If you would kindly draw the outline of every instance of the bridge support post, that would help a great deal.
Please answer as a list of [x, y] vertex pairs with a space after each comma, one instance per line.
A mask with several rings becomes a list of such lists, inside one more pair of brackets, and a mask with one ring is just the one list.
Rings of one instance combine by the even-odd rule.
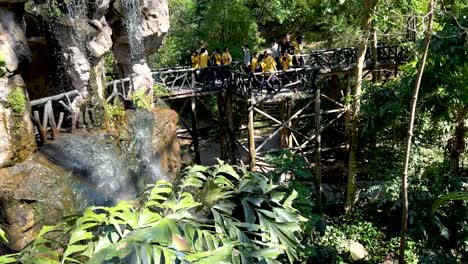
[[322, 209], [321, 196], [322, 191], [321, 178], [321, 110], [320, 105], [321, 103], [320, 98], [321, 94], [320, 91], [320, 87], [317, 87], [315, 98], [315, 137], [316, 141], [315, 154], [315, 167], [316, 185], [317, 203], [319, 211], [323, 210]]
[[220, 158], [225, 161], [228, 157], [228, 155], [229, 149], [227, 145], [226, 127], [225, 120], [225, 100], [222, 92], [221, 92], [217, 94], [217, 95], [218, 116], [219, 134], [220, 154]]
[[195, 97], [191, 97], [191, 105], [192, 125], [192, 133], [193, 143], [195, 155], [195, 163], [197, 164], [201, 164], [201, 161], [199, 147], [199, 139], [197, 125], [196, 105], [196, 99]]
[[228, 91], [226, 91], [225, 96], [225, 114], [227, 118], [229, 138], [229, 144], [228, 142], [229, 150], [229, 157], [231, 161], [231, 165], [236, 163], [236, 138], [234, 132], [234, 126], [232, 108], [232, 94]]
[[249, 150], [250, 158], [249, 167], [251, 171], [255, 171], [256, 169], [256, 154], [255, 145], [254, 124], [254, 108], [255, 104], [253, 94], [252, 92], [250, 99], [249, 100], [249, 106], [248, 127], [248, 132]]
[[[287, 122], [287, 127], [286, 127], [281, 130], [281, 147], [284, 148], [292, 148], [293, 146], [293, 141], [292, 137], [291, 132], [288, 128], [292, 128], [292, 121]], [[282, 121], [285, 122], [290, 119], [291, 113], [291, 101], [287, 99], [286, 99], [280, 102], [280, 112]]]

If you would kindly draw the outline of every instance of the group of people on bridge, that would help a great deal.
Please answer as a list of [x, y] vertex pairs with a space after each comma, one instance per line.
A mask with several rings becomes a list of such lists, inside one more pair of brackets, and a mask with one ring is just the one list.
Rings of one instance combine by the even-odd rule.
[[[290, 40], [290, 34], [287, 33], [280, 44], [274, 38], [269, 48], [260, 53], [256, 52], [252, 54], [247, 44], [243, 46], [243, 64], [245, 72], [254, 77], [258, 85], [266, 85], [267, 89], [271, 90], [275, 82], [278, 82], [275, 72], [283, 70], [286, 71], [294, 67], [302, 67], [304, 64], [304, 58], [302, 57], [304, 36], [299, 36], [293, 41]], [[213, 82], [226, 78], [229, 73], [228, 67], [224, 67], [232, 64], [232, 57], [229, 48], [225, 47], [224, 51], [221, 55], [219, 49], [215, 49], [210, 56], [206, 47], [202, 47], [200, 51], [193, 51], [191, 58], [192, 68], [201, 70], [196, 75], [197, 79], [203, 82]], [[294, 73], [285, 73], [286, 76], [285, 81], [289, 81], [289, 77]]]

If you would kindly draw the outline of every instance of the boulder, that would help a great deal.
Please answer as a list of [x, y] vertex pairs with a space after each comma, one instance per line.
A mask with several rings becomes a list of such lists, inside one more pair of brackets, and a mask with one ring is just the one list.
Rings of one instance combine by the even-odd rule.
[[[156, 51], [161, 45], [164, 38], [169, 30], [169, 21], [168, 0], [134, 0], [139, 2], [139, 8], [141, 15], [141, 21], [139, 21], [136, 35], [141, 36], [144, 47], [144, 53], [147, 55]], [[121, 1], [115, 1], [113, 5], [112, 19], [110, 19], [114, 34], [113, 36], [114, 44], [114, 55], [118, 63], [125, 65], [131, 64], [130, 59], [129, 61], [131, 51], [130, 48], [131, 44], [128, 36], [128, 32], [125, 25], [126, 13], [122, 4]], [[131, 70], [131, 67], [127, 67], [127, 70]]]
[[108, 10], [110, 2], [110, 0], [97, 0], [93, 2], [91, 6], [92, 7], [93, 15], [93, 19], [98, 20], [104, 17]]
[[15, 75], [8, 78], [0, 78], [0, 167], [9, 166], [26, 159], [36, 150], [35, 133], [29, 114], [29, 103], [26, 95], [24, 91], [25, 87], [23, 80], [19, 75]]
[[162, 43], [163, 39], [169, 30], [169, 19], [168, 0], [142, 0], [141, 3], [142, 23], [141, 27], [142, 31], [142, 35], [144, 39], [145, 49], [146, 53], [150, 54], [154, 52], [159, 48]]
[[152, 140], [152, 145], [154, 149], [160, 156], [161, 164], [161, 168], [165, 174], [169, 176], [173, 181], [178, 176], [181, 165], [179, 141], [177, 137], [177, 126], [179, 119], [177, 112], [170, 109], [157, 108], [153, 108], [152, 112], [155, 118], [154, 129]]
[[99, 58], [101, 57], [112, 48], [112, 40], [111, 36], [112, 34], [112, 30], [107, 23], [104, 17], [99, 20], [93, 20], [92, 23], [98, 30], [96, 34], [87, 45], [87, 47], [90, 52], [94, 57]]
[[27, 160], [12, 167], [0, 169], [0, 210], [2, 221], [2, 227], [5, 231], [9, 240], [9, 247], [16, 252], [22, 249], [36, 237], [41, 228], [45, 225], [52, 225], [56, 224], [61, 220], [63, 216], [75, 213], [75, 202], [73, 193], [68, 186], [69, 173], [51, 163], [45, 158], [38, 154], [35, 154]]
[[74, 89], [78, 90], [78, 91], [84, 95], [88, 94], [88, 84], [90, 77], [90, 72], [91, 66], [89, 61], [86, 55], [79, 47], [75, 46], [71, 46], [63, 50], [64, 63], [66, 70], [67, 75], [70, 79]]
[[349, 245], [350, 254], [353, 261], [357, 261], [365, 259], [368, 255], [369, 254], [367, 250], [365, 249], [363, 245], [358, 242], [354, 241], [351, 241]]
[[25, 33], [23, 26], [22, 18], [17, 16], [16, 14], [9, 10], [3, 7], [0, 7], [0, 51], [3, 55], [5, 61], [6, 69], [10, 72], [15, 72], [19, 68], [22, 63], [29, 63], [31, 60], [31, 52], [29, 48]]

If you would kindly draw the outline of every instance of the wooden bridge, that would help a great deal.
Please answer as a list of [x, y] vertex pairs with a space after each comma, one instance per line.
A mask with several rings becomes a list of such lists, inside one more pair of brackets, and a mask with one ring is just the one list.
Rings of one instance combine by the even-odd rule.
[[[346, 48], [342, 49], [322, 50], [302, 55], [305, 62], [304, 66], [284, 71], [264, 73], [246, 73], [240, 64], [211, 67], [202, 70], [185, 67], [158, 69], [152, 72], [155, 83], [156, 96], [164, 100], [179, 100], [181, 107], [177, 111], [182, 114], [190, 104], [191, 125], [181, 119], [180, 135], [191, 140], [196, 163], [200, 163], [200, 138], [197, 114], [197, 105], [202, 106], [211, 113], [218, 124], [218, 137], [221, 148], [221, 157], [234, 163], [238, 161], [240, 156], [247, 154], [251, 169], [255, 169], [257, 160], [262, 160], [263, 154], [283, 150], [288, 150], [294, 153], [300, 153], [306, 158], [315, 153], [315, 164], [319, 169], [322, 151], [344, 148], [343, 143], [322, 149], [321, 136], [323, 131], [332, 126], [348, 112], [347, 107], [338, 99], [350, 94], [351, 74], [356, 66], [358, 48]], [[31, 101], [32, 111], [31, 116], [41, 142], [56, 138], [60, 132], [65, 129], [71, 132], [80, 124], [92, 123], [93, 115], [93, 105], [83, 105], [84, 99], [77, 90], [61, 94]], [[400, 46], [390, 46], [382, 45], [377, 48], [377, 64], [372, 64], [371, 52], [366, 53], [365, 68], [365, 76], [374, 71], [385, 70], [388, 74], [397, 73], [398, 66], [406, 59], [404, 49]], [[108, 82], [105, 100], [110, 103], [119, 98], [124, 101], [129, 101], [134, 90], [132, 76]], [[243, 103], [248, 106], [237, 114], [247, 115], [247, 124], [233, 122], [233, 100], [238, 104]], [[202, 99], [209, 94], [217, 95], [218, 112], [214, 114]], [[269, 142], [280, 136], [281, 145], [275, 148], [269, 147]], [[259, 130], [268, 128], [267, 136], [256, 134]], [[341, 77], [342, 81], [345, 85], [337, 85]]]

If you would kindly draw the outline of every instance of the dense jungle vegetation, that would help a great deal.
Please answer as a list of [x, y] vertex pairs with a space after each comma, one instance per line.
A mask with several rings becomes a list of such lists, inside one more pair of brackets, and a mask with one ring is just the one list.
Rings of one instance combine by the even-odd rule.
[[[408, 61], [400, 68], [398, 77], [379, 82], [354, 78], [353, 87], [362, 82], [362, 93], [341, 99], [356, 113], [355, 180], [349, 183], [345, 178], [339, 181], [343, 198], [338, 205], [328, 206], [326, 198], [318, 205], [313, 167], [302, 156], [283, 153], [268, 156], [267, 161], [277, 168], [265, 175], [223, 163], [211, 167], [187, 166], [175, 183], [157, 182], [133, 202], [122, 202], [114, 207], [95, 207], [87, 209], [82, 215], [68, 217], [61, 225], [44, 228], [38, 239], [21, 253], [0, 257], [0, 263], [88, 263], [128, 263], [133, 260], [142, 263], [352, 263], [468, 263], [468, 165], [467, 150], [468, 124], [468, 2], [464, 0], [363, 0], [355, 1], [333, 0], [328, 1], [312, 0], [170, 0], [171, 29], [160, 50], [149, 57], [153, 67], [189, 65], [191, 52], [206, 44], [211, 49], [230, 47], [235, 60], [242, 60], [242, 45], [248, 43], [252, 50], [260, 51], [268, 47], [273, 38], [280, 40], [285, 33], [291, 32], [293, 36], [304, 35], [309, 49], [359, 46], [372, 35], [369, 31], [375, 30], [378, 42], [404, 45], [410, 53]], [[403, 235], [406, 241], [401, 252], [402, 190], [408, 193], [408, 226]], [[408, 132], [413, 94], [417, 82], [418, 72], [422, 74], [413, 128]], [[412, 134], [411, 152], [409, 157], [407, 187], [402, 188], [407, 134]], [[415, 41], [407, 41], [407, 20], [416, 19]], [[430, 38], [426, 60], [421, 60], [428, 34]], [[362, 26], [366, 16], [371, 19], [371, 29]], [[432, 31], [427, 31], [429, 19], [433, 20]], [[279, 180], [287, 174], [291, 179], [286, 182]], [[434, 2], [434, 9], [428, 8], [429, 2]], [[7, 239], [0, 229], [0, 239]], [[421, 62], [426, 65], [421, 73]]]

